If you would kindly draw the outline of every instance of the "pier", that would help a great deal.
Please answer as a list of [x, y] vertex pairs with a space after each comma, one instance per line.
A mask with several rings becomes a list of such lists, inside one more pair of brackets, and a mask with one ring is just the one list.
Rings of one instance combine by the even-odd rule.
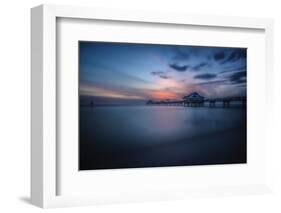
[[230, 107], [232, 102], [233, 103], [235, 102], [240, 104], [242, 107], [246, 107], [246, 104], [247, 100], [245, 96], [226, 97], [220, 98], [205, 98], [198, 93], [194, 92], [186, 96], [184, 96], [182, 100], [169, 100], [157, 101], [149, 100], [146, 105], [159, 105], [174, 106], [195, 107], [205, 107], [207, 106], [211, 108], [219, 105], [225, 108]]

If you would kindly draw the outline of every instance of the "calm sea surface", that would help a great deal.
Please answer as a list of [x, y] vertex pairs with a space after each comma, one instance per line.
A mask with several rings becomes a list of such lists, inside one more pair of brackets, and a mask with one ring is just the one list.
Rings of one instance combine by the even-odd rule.
[[119, 106], [109, 107], [80, 107], [80, 120], [79, 165], [81, 170], [100, 169], [127, 168], [165, 166], [200, 165], [211, 164], [246, 163], [246, 109], [238, 107], [234, 108], [216, 108], [200, 107], [196, 108], [177, 106]]

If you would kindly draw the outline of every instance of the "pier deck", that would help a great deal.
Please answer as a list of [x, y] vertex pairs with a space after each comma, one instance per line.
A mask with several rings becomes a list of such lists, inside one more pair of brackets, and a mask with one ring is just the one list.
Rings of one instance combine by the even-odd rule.
[[[241, 104], [241, 106], [245, 107], [246, 105], [246, 101], [247, 101], [246, 97], [226, 97], [222, 98], [208, 98], [201, 101], [193, 101], [195, 102], [183, 100], [173, 101], [166, 100], [164, 101], [153, 101], [151, 100], [147, 102], [147, 105], [158, 105], [175, 106], [194, 107], [205, 107], [203, 106], [216, 107], [217, 102], [218, 103], [221, 103], [223, 107], [230, 107], [232, 102], [240, 102]], [[207, 105], [205, 104], [206, 102], [207, 104]]]

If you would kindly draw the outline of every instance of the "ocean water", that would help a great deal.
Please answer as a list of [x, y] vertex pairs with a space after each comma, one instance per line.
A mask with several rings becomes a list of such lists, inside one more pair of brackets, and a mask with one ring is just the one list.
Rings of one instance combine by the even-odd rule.
[[179, 166], [218, 164], [246, 163], [246, 109], [240, 107], [226, 108], [218, 107], [214, 108], [204, 107], [160, 106], [106, 106], [102, 107], [80, 107], [79, 150], [79, 170], [130, 168], [148, 167]]

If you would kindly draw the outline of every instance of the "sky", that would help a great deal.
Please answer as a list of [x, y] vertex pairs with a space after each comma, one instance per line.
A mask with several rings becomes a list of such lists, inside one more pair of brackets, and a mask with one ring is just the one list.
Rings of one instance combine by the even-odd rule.
[[178, 100], [192, 92], [197, 92], [206, 98], [240, 96], [246, 96], [246, 90], [247, 50], [243, 48], [213, 47], [173, 45], [145, 44], [101, 42], [93, 42], [79, 41], [79, 71], [80, 85], [79, 89], [81, 100], [91, 99], [101, 103], [138, 103], [150, 100]]

